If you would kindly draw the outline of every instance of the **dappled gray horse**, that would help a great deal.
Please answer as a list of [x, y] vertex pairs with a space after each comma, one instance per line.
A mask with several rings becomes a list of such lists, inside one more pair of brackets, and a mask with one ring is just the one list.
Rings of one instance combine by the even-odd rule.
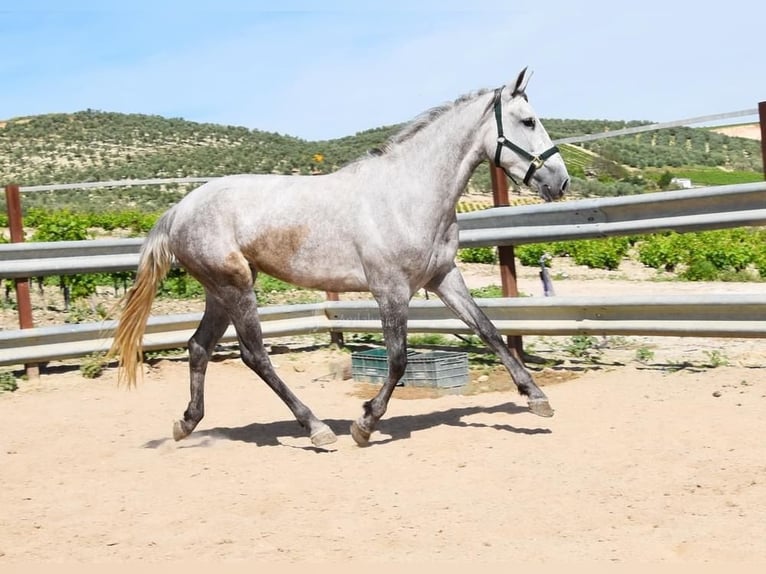
[[511, 86], [477, 92], [428, 111], [403, 128], [382, 150], [356, 161], [331, 174], [319, 176], [237, 175], [213, 180], [192, 191], [158, 220], [143, 244], [135, 284], [128, 293], [110, 354], [119, 356], [120, 378], [133, 385], [142, 359], [142, 339], [156, 289], [175, 259], [205, 287], [206, 303], [203, 317], [189, 344], [191, 399], [182, 419], [174, 424], [173, 435], [177, 441], [189, 435], [204, 416], [204, 378], [211, 352], [231, 322], [237, 331], [242, 360], [278, 394], [309, 433], [313, 445], [324, 446], [337, 440], [333, 431], [299, 400], [275, 372], [264, 345], [253, 285], [259, 271], [299, 286], [335, 292], [370, 291], [379, 305], [388, 360], [388, 377], [376, 396], [363, 404], [363, 413], [350, 427], [357, 444], [366, 446], [407, 366], [407, 324], [409, 300], [421, 287], [433, 292], [498, 355], [534, 414], [551, 417], [553, 410], [525, 367], [511, 354], [497, 330], [473, 300], [454, 261], [459, 242], [455, 206], [473, 171], [489, 157], [511, 177], [522, 179], [548, 201], [560, 198], [570, 182], [563, 160], [530, 106], [525, 91], [528, 78], [525, 68]]

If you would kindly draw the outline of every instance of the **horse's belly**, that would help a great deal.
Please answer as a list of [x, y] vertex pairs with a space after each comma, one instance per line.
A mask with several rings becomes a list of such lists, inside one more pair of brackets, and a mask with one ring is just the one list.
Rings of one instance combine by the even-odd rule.
[[368, 291], [368, 285], [363, 268], [353, 253], [346, 252], [342, 249], [326, 252], [302, 248], [288, 238], [281, 242], [269, 241], [252, 245], [242, 252], [255, 269], [282, 280], [301, 287], [336, 292], [359, 291]]
[[364, 275], [360, 275], [352, 270], [343, 271], [342, 269], [315, 269], [311, 271], [299, 268], [293, 268], [282, 266], [274, 268], [262, 265], [257, 268], [269, 275], [303, 288], [322, 290], [332, 292], [349, 292], [368, 291], [368, 286]]

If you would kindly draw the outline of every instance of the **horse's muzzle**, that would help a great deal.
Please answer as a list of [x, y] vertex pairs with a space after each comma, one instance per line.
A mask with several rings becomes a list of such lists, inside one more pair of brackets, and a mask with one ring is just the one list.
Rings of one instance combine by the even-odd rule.
[[546, 202], [555, 201], [561, 199], [569, 187], [570, 180], [567, 176], [559, 186], [552, 186], [546, 183], [540, 186], [540, 193], [542, 197]]

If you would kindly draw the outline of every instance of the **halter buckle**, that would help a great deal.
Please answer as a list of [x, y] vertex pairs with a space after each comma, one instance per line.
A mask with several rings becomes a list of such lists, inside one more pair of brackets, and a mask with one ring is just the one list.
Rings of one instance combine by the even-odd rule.
[[533, 165], [536, 170], [541, 168], [544, 166], [545, 160], [539, 157], [540, 156], [535, 156], [530, 161], [531, 165]]

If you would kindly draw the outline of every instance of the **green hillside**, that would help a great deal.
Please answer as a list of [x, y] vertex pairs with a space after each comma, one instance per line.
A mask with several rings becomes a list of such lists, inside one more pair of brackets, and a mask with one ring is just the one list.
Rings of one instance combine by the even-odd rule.
[[[386, 126], [329, 141], [306, 141], [294, 137], [239, 127], [197, 123], [175, 118], [88, 110], [72, 114], [49, 114], [0, 122], [0, 185], [13, 182], [25, 185], [163, 177], [210, 176], [238, 173], [268, 173], [303, 174], [331, 172], [375, 147], [383, 145], [401, 126]], [[561, 150], [573, 178], [573, 195], [618, 195], [654, 191], [666, 185], [670, 176], [689, 177], [698, 184], [762, 180], [760, 144], [755, 141], [721, 135], [705, 129], [677, 128], [589, 142], [580, 146], [564, 145]], [[178, 200], [188, 189], [182, 185], [111, 190], [65, 191], [26, 194], [23, 203], [25, 209], [44, 206], [86, 210], [133, 208], [145, 211], [162, 210]], [[614, 130], [635, 125], [641, 122], [543, 119], [552, 138]], [[468, 186], [472, 193], [490, 193], [489, 170], [478, 169]]]

